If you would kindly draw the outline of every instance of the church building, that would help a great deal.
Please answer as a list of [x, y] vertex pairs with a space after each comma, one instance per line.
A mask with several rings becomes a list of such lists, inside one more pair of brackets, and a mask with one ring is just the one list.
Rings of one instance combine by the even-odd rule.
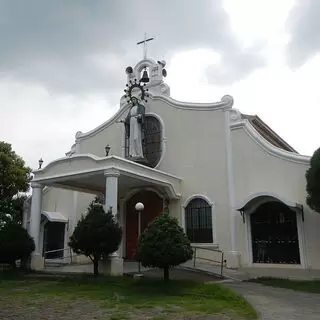
[[[88, 132], [77, 132], [74, 144], [66, 155], [36, 170], [32, 182], [32, 202], [24, 223], [37, 244], [32, 259], [32, 267], [39, 270], [43, 268], [43, 255], [48, 251], [46, 258], [64, 257], [68, 250], [52, 251], [68, 248], [68, 241], [79, 219], [95, 196], [104, 198], [106, 211], [110, 209], [123, 228], [123, 237], [119, 250], [111, 256], [111, 274], [121, 274], [124, 259], [134, 260], [139, 230], [143, 231], [154, 218], [165, 210], [177, 218], [193, 246], [223, 250], [226, 265], [231, 268], [268, 266], [276, 268], [287, 267], [307, 269], [320, 269], [320, 258], [318, 246], [320, 242], [320, 216], [306, 205], [305, 174], [311, 158], [299, 154], [258, 117], [244, 114], [234, 107], [233, 97], [227, 95], [212, 103], [194, 103], [178, 101], [170, 96], [170, 88], [164, 81], [167, 74], [165, 62], [145, 58], [132, 67], [127, 67], [124, 74], [124, 95], [120, 97], [120, 108], [110, 119]], [[140, 201], [145, 209], [139, 215], [134, 206]], [[204, 258], [211, 252], [204, 250], [202, 254]]]

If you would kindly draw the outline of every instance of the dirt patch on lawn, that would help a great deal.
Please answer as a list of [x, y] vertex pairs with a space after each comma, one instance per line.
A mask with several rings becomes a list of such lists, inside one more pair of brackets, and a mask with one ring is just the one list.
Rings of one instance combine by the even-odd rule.
[[118, 309], [116, 305], [114, 309], [104, 308], [101, 303], [79, 299], [71, 301], [62, 300], [58, 297], [49, 299], [40, 297], [28, 300], [24, 297], [18, 297], [13, 300], [8, 297], [0, 297], [0, 319], [3, 320], [89, 320], [93, 319], [98, 320], [119, 320], [123, 319], [142, 320], [235, 320], [239, 318], [221, 314], [219, 315], [210, 315], [195, 313], [185, 312], [174, 306], [164, 308], [160, 307], [144, 309], [135, 309], [130, 307], [125, 310]]
[[78, 320], [99, 319], [104, 319], [100, 317], [104, 315], [105, 311], [97, 304], [93, 302], [80, 300], [70, 301], [66, 301], [58, 298], [46, 299], [40, 297], [36, 299], [28, 300], [24, 298], [15, 298], [13, 302], [10, 298], [6, 299], [0, 298], [0, 319], [25, 320], [53, 320], [57, 319], [62, 320], [69, 320], [74, 319]]

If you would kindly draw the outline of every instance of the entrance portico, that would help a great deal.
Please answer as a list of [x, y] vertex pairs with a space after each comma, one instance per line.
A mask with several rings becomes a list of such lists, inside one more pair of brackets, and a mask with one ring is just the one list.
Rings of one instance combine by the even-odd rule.
[[[31, 217], [30, 232], [36, 243], [36, 247], [32, 261], [32, 267], [35, 269], [43, 269], [43, 260], [40, 243], [40, 232], [42, 188], [48, 186], [78, 191], [97, 195], [105, 199], [105, 210], [111, 210], [113, 215], [119, 220], [123, 227], [126, 220], [119, 204], [120, 198], [125, 198], [128, 193], [133, 189], [142, 189], [153, 188], [158, 190], [163, 194], [166, 199], [179, 199], [181, 194], [181, 179], [172, 175], [134, 162], [117, 156], [99, 157], [89, 154], [79, 154], [63, 158], [50, 163], [45, 167], [34, 172], [35, 175], [31, 185], [33, 190], [31, 209]], [[111, 273], [116, 274], [121, 273], [122, 265], [122, 245], [120, 249], [111, 255], [111, 260], [116, 261], [116, 270], [111, 268]]]

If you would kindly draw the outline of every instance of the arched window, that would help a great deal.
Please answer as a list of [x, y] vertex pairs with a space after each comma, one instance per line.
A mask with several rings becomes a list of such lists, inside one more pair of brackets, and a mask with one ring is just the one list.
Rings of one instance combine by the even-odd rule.
[[[146, 159], [147, 160], [146, 165], [153, 168], [156, 167], [160, 160], [162, 153], [162, 130], [160, 121], [155, 117], [151, 115], [146, 115], [145, 118], [144, 130], [143, 141], [143, 152]], [[125, 157], [128, 158], [129, 156], [129, 139], [127, 135], [125, 138]]]
[[145, 125], [144, 148], [144, 154], [148, 162], [148, 166], [154, 168], [159, 163], [161, 156], [162, 152], [161, 131], [161, 125], [159, 120], [155, 116], [146, 115], [145, 120]]
[[212, 206], [205, 200], [201, 198], [195, 198], [189, 202], [185, 210], [185, 217], [186, 233], [191, 243], [213, 243], [212, 220]]

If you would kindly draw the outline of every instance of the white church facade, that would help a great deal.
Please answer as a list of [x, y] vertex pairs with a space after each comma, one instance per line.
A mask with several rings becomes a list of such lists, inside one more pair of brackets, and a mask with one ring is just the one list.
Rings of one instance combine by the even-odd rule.
[[69, 239], [78, 221], [96, 195], [105, 199], [106, 209], [110, 208], [123, 229], [123, 238], [119, 250], [112, 255], [114, 274], [121, 273], [123, 259], [134, 259], [138, 236], [138, 215], [135, 209], [136, 202], [142, 202], [144, 206], [140, 222], [141, 231], [158, 215], [165, 210], [177, 218], [194, 246], [223, 250], [228, 268], [268, 266], [278, 268], [285, 266], [307, 269], [320, 269], [320, 256], [318, 252], [320, 217], [305, 204], [305, 173], [309, 165], [309, 157], [300, 155], [264, 123], [259, 117], [245, 115], [233, 107], [232, 96], [224, 96], [220, 101], [213, 103], [191, 103], [177, 101], [170, 97], [170, 89], [163, 80], [166, 75], [165, 62], [143, 59], [133, 68], [126, 68], [127, 82], [124, 96], [120, 98], [120, 108], [112, 118], [87, 133], [77, 132], [74, 145], [65, 157], [58, 159], [35, 171], [32, 183], [32, 200], [29, 216], [25, 216], [25, 222], [36, 243], [36, 249], [32, 259], [32, 268], [43, 269], [43, 254], [47, 251], [66, 248]]

